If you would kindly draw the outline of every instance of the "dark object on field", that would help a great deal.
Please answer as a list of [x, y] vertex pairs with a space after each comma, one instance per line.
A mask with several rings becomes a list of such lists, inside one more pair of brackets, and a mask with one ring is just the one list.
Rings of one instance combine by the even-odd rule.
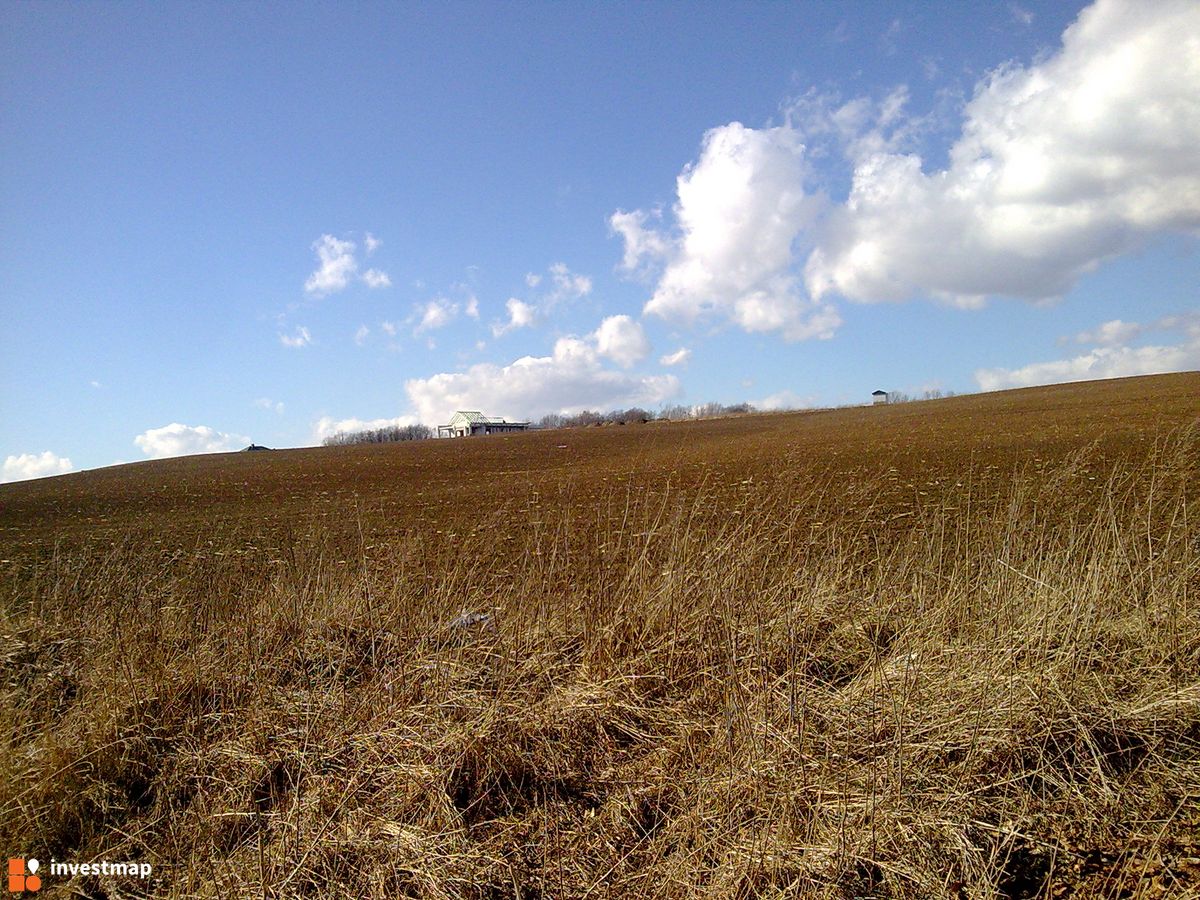
[[272, 448], [255, 444], [253, 443], [244, 448], [242, 452], [265, 451], [270, 451]]

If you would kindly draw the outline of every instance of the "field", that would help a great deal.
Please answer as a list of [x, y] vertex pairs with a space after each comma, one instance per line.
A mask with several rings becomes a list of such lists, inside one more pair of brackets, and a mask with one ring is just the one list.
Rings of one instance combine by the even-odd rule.
[[464, 440], [218, 455], [149, 462], [0, 487], [0, 843], [9, 856], [152, 862], [153, 877], [47, 876], [40, 896], [550, 898], [649, 897], [1200, 897], [1200, 372], [861, 408], [541, 432]]

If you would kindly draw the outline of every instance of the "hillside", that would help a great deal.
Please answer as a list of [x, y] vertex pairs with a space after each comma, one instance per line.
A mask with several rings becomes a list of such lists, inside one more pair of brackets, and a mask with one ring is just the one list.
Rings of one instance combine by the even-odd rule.
[[12, 855], [149, 860], [155, 869], [147, 883], [47, 877], [44, 895], [361, 897], [878, 897], [1189, 896], [1200, 890], [1200, 623], [1196, 606], [1200, 577], [1200, 372], [1028, 389], [897, 405], [393, 444], [186, 457], [0, 486], [0, 621], [5, 751], [0, 755], [0, 840]]
[[893, 501], [904, 504], [913, 498], [903, 487], [965, 471], [989, 479], [1025, 466], [1046, 467], [1091, 447], [1102, 457], [1143, 452], [1169, 431], [1200, 416], [1200, 372], [1008, 391], [889, 406], [753, 415], [725, 419], [550, 431], [500, 436], [466, 444], [450, 441], [276, 451], [269, 454], [213, 454], [126, 465], [0, 487], [3, 521], [10, 542], [78, 534], [88, 539], [159, 524], [176, 538], [218, 525], [287, 530], [301, 518], [344, 527], [347, 515], [387, 532], [440, 526], [551, 493], [582, 510], [627, 483], [689, 494], [702, 487], [720, 494], [752, 477], [761, 488], [820, 475], [862, 481], [892, 472]]

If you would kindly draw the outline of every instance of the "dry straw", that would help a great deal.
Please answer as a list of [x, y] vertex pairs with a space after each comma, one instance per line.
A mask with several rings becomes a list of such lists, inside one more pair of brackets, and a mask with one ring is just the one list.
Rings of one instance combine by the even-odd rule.
[[1072, 888], [1098, 896], [1187, 895], [1200, 873], [1193, 831], [1200, 820], [1200, 579], [1197, 432], [1164, 439], [1142, 459], [1103, 457], [1097, 452], [984, 480], [973, 470], [956, 471], [938, 495], [896, 502], [886, 477], [849, 483], [807, 472], [730, 494], [631, 481], [582, 506], [550, 495], [442, 535], [407, 529], [370, 543], [377, 522], [296, 521], [287, 537], [214, 522], [202, 541], [165, 548], [144, 533], [44, 550], [5, 572], [3, 603], [3, 752], [0, 756], [0, 835], [4, 846], [58, 859], [140, 858], [155, 864], [150, 886], [79, 881], [88, 896], [239, 897], [1034, 897]]

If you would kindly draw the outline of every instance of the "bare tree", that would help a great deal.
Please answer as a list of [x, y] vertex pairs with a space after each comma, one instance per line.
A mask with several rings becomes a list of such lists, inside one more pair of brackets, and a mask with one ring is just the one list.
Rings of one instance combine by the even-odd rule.
[[339, 446], [397, 442], [430, 439], [434, 436], [433, 430], [428, 426], [420, 424], [413, 424], [404, 426], [391, 426], [354, 432], [339, 432], [323, 440], [323, 446]]

